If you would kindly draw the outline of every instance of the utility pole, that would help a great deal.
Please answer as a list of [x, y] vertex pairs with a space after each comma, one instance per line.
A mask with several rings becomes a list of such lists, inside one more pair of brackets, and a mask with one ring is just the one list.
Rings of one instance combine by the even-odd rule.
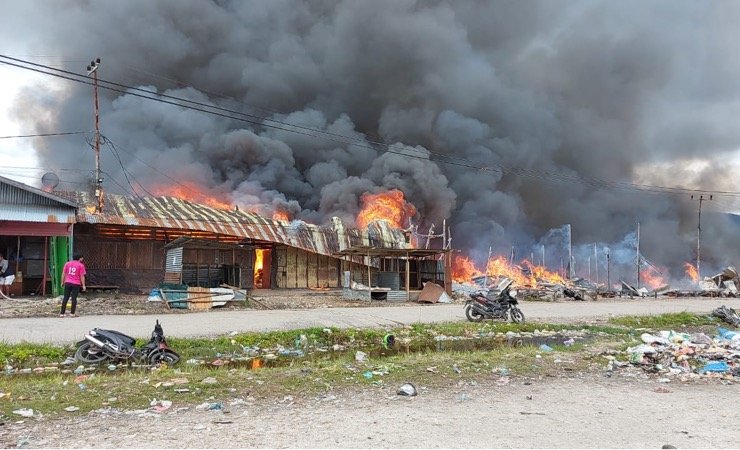
[[636, 264], [637, 270], [637, 283], [636, 288], [639, 289], [640, 287], [640, 224], [638, 221], [637, 226], [637, 242], [636, 246], [637, 254]]
[[102, 181], [100, 167], [100, 141], [99, 118], [98, 85], [97, 71], [100, 66], [101, 59], [98, 57], [87, 66], [87, 76], [93, 75], [95, 126], [95, 190], [94, 194], [97, 200], [96, 207], [96, 212], [102, 212], [103, 206], [103, 196]]
[[606, 249], [607, 269], [607, 289], [611, 291], [610, 274], [610, 249], [608, 248]]
[[484, 288], [487, 289], [488, 287], [488, 265], [489, 265], [492, 252], [492, 246], [489, 246], [489, 250], [487, 260], [486, 259], [486, 264], [484, 270]]
[[545, 247], [543, 243], [542, 248], [542, 266], [543, 268], [546, 267], [545, 260]]
[[599, 281], [598, 262], [598, 256], [597, 252], [596, 243], [594, 243], [594, 249], [595, 273], [596, 283], [597, 285]]
[[573, 263], [572, 252], [572, 240], [571, 225], [569, 224], [567, 225], [568, 231], [568, 266], [567, 264], [568, 270], [568, 274], [567, 278], [571, 279], [573, 278], [572, 261]]
[[[700, 261], [700, 249], [701, 227], [701, 212], [702, 202], [705, 200], [712, 200], [714, 195], [709, 195], [708, 199], [703, 195], [699, 195], [698, 198], [699, 202], [698, 213], [697, 240], [697, 249], [696, 264], [697, 276], [701, 282]], [[692, 195], [690, 199], [694, 199], [694, 195]]]
[[510, 265], [513, 265], [514, 260], [515, 256], [515, 250], [513, 244], [511, 248], [510, 261]]

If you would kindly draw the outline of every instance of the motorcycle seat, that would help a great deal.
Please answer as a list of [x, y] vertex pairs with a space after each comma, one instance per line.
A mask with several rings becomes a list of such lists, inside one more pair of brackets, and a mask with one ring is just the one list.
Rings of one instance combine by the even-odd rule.
[[113, 330], [98, 329], [96, 328], [95, 330], [97, 334], [108, 337], [112, 340], [119, 340], [127, 345], [134, 346], [136, 341], [135, 338], [129, 336], [117, 331]]

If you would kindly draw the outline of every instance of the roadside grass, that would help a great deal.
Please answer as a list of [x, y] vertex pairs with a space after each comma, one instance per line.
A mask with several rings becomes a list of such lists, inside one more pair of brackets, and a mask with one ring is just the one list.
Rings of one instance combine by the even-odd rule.
[[666, 330], [693, 327], [697, 327], [717, 325], [721, 323], [718, 319], [710, 315], [701, 315], [688, 312], [683, 312], [679, 313], [670, 313], [652, 316], [630, 316], [618, 317], [609, 319], [609, 323], [618, 326], [636, 329]]
[[[544, 353], [534, 346], [496, 348], [483, 351], [402, 353], [390, 356], [370, 358], [361, 362], [356, 361], [352, 352], [333, 359], [295, 358], [290, 365], [250, 370], [244, 367], [181, 366], [174, 368], [91, 373], [81, 378], [73, 374], [26, 376], [18, 375], [4, 378], [2, 390], [5, 394], [0, 400], [0, 413], [14, 418], [11, 411], [21, 408], [30, 408], [48, 418], [70, 416], [108, 407], [130, 410], [147, 409], [153, 399], [173, 401], [173, 407], [193, 406], [205, 402], [221, 403], [228, 408], [228, 403], [238, 398], [254, 401], [262, 399], [278, 400], [286, 396], [315, 396], [354, 389], [382, 389], [393, 395], [402, 383], [411, 382], [419, 389], [455, 384], [459, 381], [494, 380], [509, 376], [553, 376], [585, 370], [594, 362], [582, 357], [582, 346], [556, 348], [553, 352]], [[203, 380], [209, 377], [216, 378], [216, 384], [204, 384]], [[77, 406], [79, 411], [71, 413], [63, 410], [69, 406]], [[175, 389], [188, 389], [177, 393]]]
[[[72, 373], [59, 373], [0, 375], [0, 412], [10, 417], [17, 408], [31, 408], [47, 416], [67, 416], [64, 407], [77, 406], [80, 414], [99, 408], [146, 409], [152, 399], [171, 399], [177, 406], [190, 406], [204, 402], [224, 402], [239, 398], [281, 398], [286, 395], [319, 395], [345, 389], [388, 389], [391, 394], [404, 382], [413, 382], [417, 387], [442, 385], [465, 380], [497, 379], [504, 374], [519, 376], [555, 376], [602, 367], [606, 361], [595, 348], [622, 350], [636, 341], [641, 330], [673, 329], [677, 331], [719, 324], [712, 316], [684, 313], [612, 318], [607, 325], [548, 324], [538, 323], [513, 324], [500, 322], [420, 324], [391, 328], [358, 329], [316, 328], [194, 339], [170, 338], [170, 344], [182, 355], [182, 362], [173, 368], [99, 370], [79, 377]], [[592, 337], [590, 341], [569, 346], [554, 343], [552, 352], [542, 352], [537, 345], [500, 345], [482, 349], [454, 350], [454, 345], [440, 351], [439, 344], [455, 341], [437, 340], [439, 336], [469, 338], [503, 335], [508, 332], [535, 334], [535, 330], [550, 331], [583, 330]], [[18, 344], [0, 343], [0, 363], [17, 368], [57, 365], [65, 358], [74, 354], [74, 347], [24, 343]], [[232, 356], [243, 356], [256, 347], [273, 350], [280, 347], [308, 349], [305, 357], [283, 358], [267, 367], [251, 370], [245, 364], [227, 360]], [[394, 351], [382, 351], [382, 337], [393, 333], [397, 343]], [[208, 362], [222, 357], [226, 360], [223, 366], [187, 364], [188, 360], [195, 359]], [[356, 361], [354, 348], [369, 351], [366, 361]], [[336, 344], [342, 346], [344, 351], [320, 351]], [[216, 377], [217, 384], [202, 384], [206, 377]]]

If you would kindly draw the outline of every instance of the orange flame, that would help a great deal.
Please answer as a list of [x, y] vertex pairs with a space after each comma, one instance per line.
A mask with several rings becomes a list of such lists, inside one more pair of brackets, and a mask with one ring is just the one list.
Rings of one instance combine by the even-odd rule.
[[640, 278], [643, 284], [648, 287], [652, 289], [656, 289], [662, 287], [666, 285], [665, 279], [663, 277], [656, 273], [647, 269], [643, 269], [640, 273]]
[[[564, 279], [558, 274], [550, 271], [545, 267], [533, 265], [530, 261], [525, 260], [521, 263], [529, 270], [527, 275], [520, 265], [511, 264], [507, 258], [503, 256], [498, 256], [489, 260], [486, 270], [488, 276], [494, 281], [498, 278], [508, 278], [514, 281], [516, 285], [523, 286], [530, 286], [534, 287], [543, 282], [547, 283], [562, 284], [566, 283]], [[469, 258], [459, 255], [454, 257], [452, 267], [452, 277], [455, 282], [468, 282], [473, 278], [483, 276], [484, 272], [478, 269], [475, 265]]]
[[464, 283], [465, 282], [469, 282], [472, 278], [483, 275], [483, 273], [475, 267], [474, 263], [469, 258], [455, 254], [452, 265], [452, 279], [456, 282]]
[[288, 213], [284, 211], [276, 210], [275, 210], [272, 215], [272, 219], [282, 221], [290, 221], [290, 217]]
[[386, 192], [376, 194], [364, 193], [361, 197], [362, 210], [359, 213], [356, 219], [356, 223], [359, 228], [365, 228], [372, 222], [376, 220], [385, 220], [392, 226], [396, 228], [403, 228], [408, 225], [408, 220], [416, 214], [416, 208], [411, 204], [405, 201], [403, 192], [394, 189]]
[[220, 209], [232, 209], [232, 203], [220, 199], [191, 182], [186, 181], [182, 181], [175, 185], [163, 185], [155, 187], [152, 191], [156, 196], [172, 196], [177, 198], [207, 205], [208, 206]]
[[556, 284], [565, 284], [565, 281], [560, 274], [548, 270], [546, 267], [533, 265], [530, 261], [525, 260], [521, 263], [530, 269], [531, 274], [530, 278], [530, 282], [533, 286], [537, 285], [538, 281]]
[[699, 281], [699, 275], [697, 270], [695, 266], [690, 263], [687, 262], [684, 264], [685, 268], [685, 272], [688, 277], [695, 283]]
[[267, 250], [261, 249], [255, 249], [254, 275], [254, 286], [257, 288], [263, 288], [263, 277], [264, 255]]

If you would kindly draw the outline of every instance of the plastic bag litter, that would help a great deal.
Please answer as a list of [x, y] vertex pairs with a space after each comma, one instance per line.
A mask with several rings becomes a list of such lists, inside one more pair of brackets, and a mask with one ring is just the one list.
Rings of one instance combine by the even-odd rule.
[[669, 345], [670, 341], [664, 337], [652, 335], [648, 333], [643, 333], [641, 336], [641, 340], [646, 344], [650, 344], [657, 343], [663, 345]]
[[713, 342], [712, 338], [703, 333], [699, 333], [692, 335], [690, 341], [695, 344], [711, 345]]
[[414, 385], [410, 383], [406, 383], [401, 386], [397, 392], [397, 395], [408, 396], [415, 396], [418, 394], [416, 389]]
[[366, 353], [361, 351], [357, 351], [355, 355], [355, 360], [359, 362], [362, 362], [366, 360], [367, 359], [367, 355]]
[[544, 352], [552, 352], [553, 350], [554, 349], [546, 344], [541, 344], [543, 345], [540, 345], [539, 349]]
[[22, 408], [17, 410], [12, 410], [13, 414], [20, 415], [23, 417], [33, 417], [34, 413], [34, 410], [29, 408]]
[[712, 361], [707, 363], [704, 367], [700, 369], [700, 373], [715, 372], [719, 373], [723, 373], [729, 371], [729, 365], [724, 361]]
[[738, 332], [733, 331], [720, 327], [719, 326], [718, 331], [719, 336], [725, 339], [735, 341], [740, 340], [740, 333]]

